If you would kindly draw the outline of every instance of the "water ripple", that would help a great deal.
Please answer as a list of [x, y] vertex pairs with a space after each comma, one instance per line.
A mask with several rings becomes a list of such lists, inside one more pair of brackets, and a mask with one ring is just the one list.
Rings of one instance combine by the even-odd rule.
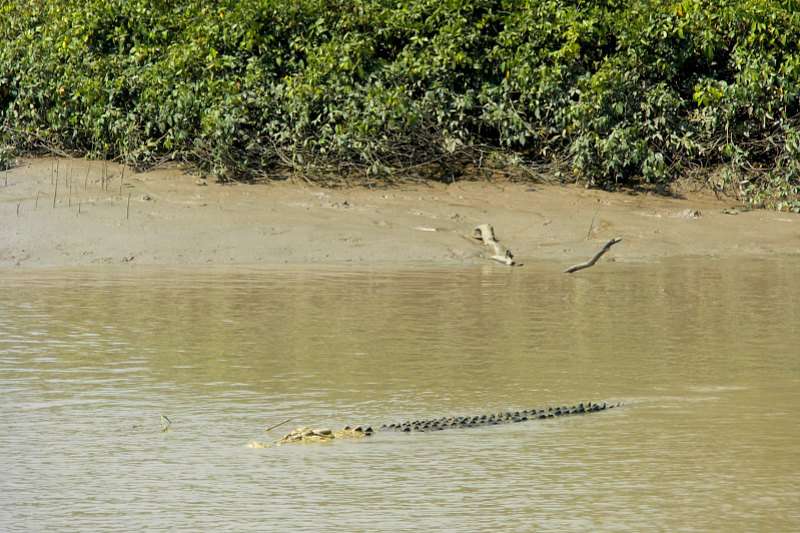
[[[85, 271], [10, 274], [0, 279], [0, 521], [5, 531], [84, 530], [387, 531], [800, 530], [798, 428], [792, 407], [800, 400], [798, 261], [786, 260], [727, 263], [683, 260], [656, 265], [618, 266], [608, 275], [564, 276], [547, 268], [386, 271], [329, 270]], [[252, 450], [243, 446], [250, 439], [270, 440], [292, 425], [336, 426], [522, 409], [591, 399], [625, 401], [625, 408], [581, 417], [424, 434], [382, 434], [364, 441]], [[268, 435], [262, 429], [290, 418], [294, 421]], [[173, 420], [169, 431], [161, 432], [161, 414]]]

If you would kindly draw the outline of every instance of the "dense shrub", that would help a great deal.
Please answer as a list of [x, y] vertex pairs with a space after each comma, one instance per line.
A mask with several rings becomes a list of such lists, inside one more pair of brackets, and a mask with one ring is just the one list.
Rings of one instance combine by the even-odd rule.
[[186, 160], [225, 180], [296, 171], [312, 175], [389, 177], [425, 173], [450, 177], [470, 165], [505, 159], [519, 166], [558, 161], [578, 178], [599, 186], [666, 183], [698, 167], [723, 167], [721, 187], [730, 188], [755, 203], [800, 211], [800, 0], [473, 0], [291, 0], [0, 0], [0, 142], [22, 151], [49, 147], [146, 166], [167, 159]]

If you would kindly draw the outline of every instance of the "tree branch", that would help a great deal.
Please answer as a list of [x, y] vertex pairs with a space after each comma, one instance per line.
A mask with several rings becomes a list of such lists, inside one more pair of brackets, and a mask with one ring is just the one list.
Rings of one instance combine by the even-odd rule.
[[614, 238], [609, 241], [589, 260], [585, 262], [574, 265], [565, 270], [564, 273], [573, 273], [580, 270], [594, 266], [601, 256], [605, 254], [613, 245], [621, 241], [621, 238]]

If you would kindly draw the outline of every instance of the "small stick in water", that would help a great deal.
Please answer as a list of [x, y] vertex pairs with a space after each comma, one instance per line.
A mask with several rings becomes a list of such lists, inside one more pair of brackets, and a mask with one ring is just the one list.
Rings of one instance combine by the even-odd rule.
[[284, 421], [269, 427], [263, 431], [268, 432], [289, 422], [295, 419], [291, 418]]
[[58, 187], [58, 177], [56, 177], [55, 182], [54, 192], [53, 201], [53, 208], [57, 207], [56, 206], [57, 197]]
[[124, 178], [125, 172], [125, 168], [123, 165], [120, 178], [119, 191], [119, 196], [121, 197], [122, 195], [122, 191]]
[[80, 215], [81, 213], [81, 201], [79, 200], [78, 206], [77, 215]]
[[71, 189], [72, 191], [71, 183], [71, 179], [68, 183], [69, 190], [68, 191], [68, 207], [71, 207]]
[[8, 185], [8, 178], [9, 170], [7, 169], [5, 169], [5, 181], [4, 186], [7, 187]]
[[37, 192], [35, 202], [35, 211], [38, 207], [38, 203], [40, 194], [40, 191], [37, 190]]
[[16, 216], [19, 217], [20, 213], [21, 202], [18, 202], [17, 205], [16, 212]]
[[126, 213], [126, 220], [130, 219], [129, 218], [130, 204], [131, 193], [129, 192], [127, 200]]

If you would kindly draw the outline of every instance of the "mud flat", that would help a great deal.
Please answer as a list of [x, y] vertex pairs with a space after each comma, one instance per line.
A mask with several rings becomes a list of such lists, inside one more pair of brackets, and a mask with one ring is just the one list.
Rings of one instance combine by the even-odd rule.
[[669, 197], [643, 193], [605, 192], [571, 186], [475, 181], [417, 184], [378, 189], [356, 188], [326, 189], [300, 181], [224, 185], [204, 180], [178, 169], [161, 169], [138, 174], [117, 165], [74, 159], [37, 158], [20, 160], [7, 174], [0, 172], [0, 267], [58, 267], [129, 263], [133, 265], [218, 265], [409, 264], [449, 265], [490, 264], [486, 249], [472, 238], [473, 228], [489, 222], [520, 263], [542, 260], [569, 263], [590, 257], [605, 241], [618, 236], [625, 240], [601, 261], [638, 262], [678, 256], [735, 257], [800, 253], [800, 215], [761, 210], [747, 211], [732, 209], [738, 202], [702, 192]]

